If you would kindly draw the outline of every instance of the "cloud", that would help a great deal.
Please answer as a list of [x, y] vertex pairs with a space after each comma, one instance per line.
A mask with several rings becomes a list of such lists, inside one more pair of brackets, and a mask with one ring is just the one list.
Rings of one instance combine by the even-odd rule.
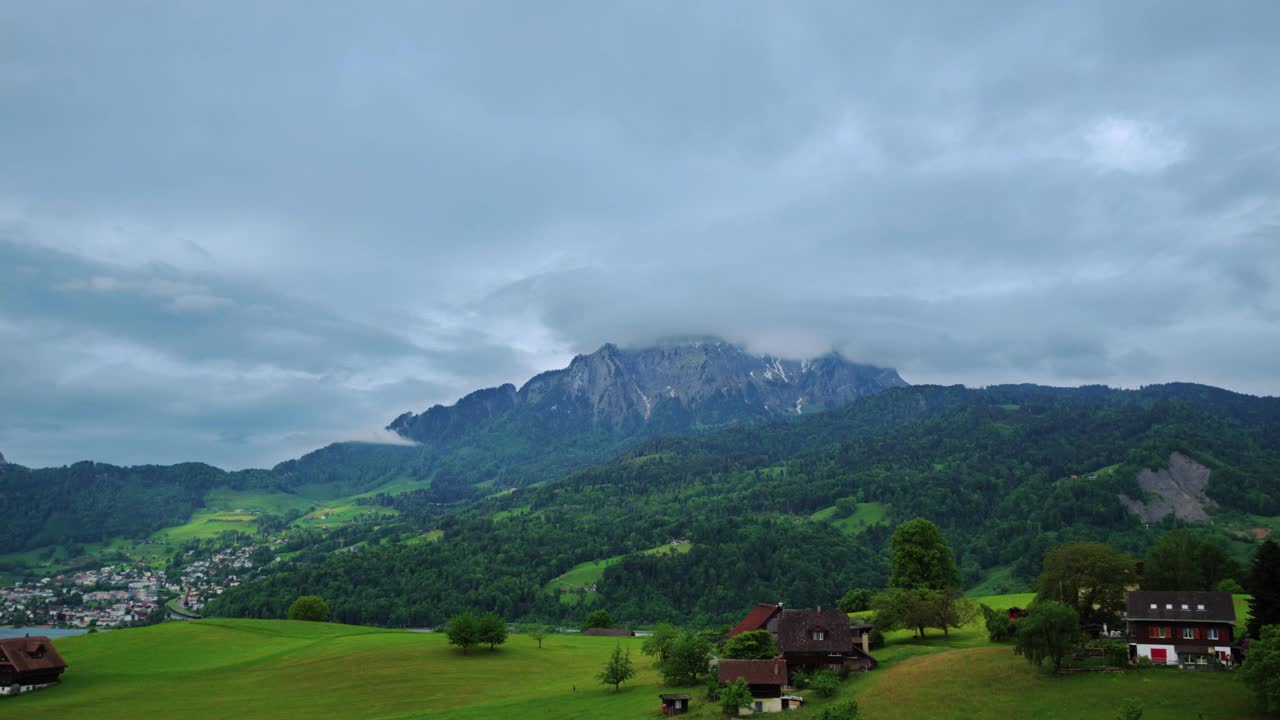
[[1151, 174], [1163, 171], [1181, 161], [1187, 152], [1186, 143], [1148, 124], [1117, 116], [1106, 116], [1091, 125], [1085, 134], [1085, 140], [1089, 150], [1089, 161], [1103, 171], [1114, 171], [1136, 174]]
[[720, 334], [772, 353], [809, 354], [835, 348], [857, 359], [894, 365], [912, 382], [1104, 382], [1128, 385], [1182, 378], [1277, 394], [1273, 358], [1280, 345], [1280, 108], [1263, 69], [1277, 64], [1278, 7], [1260, 0], [1233, 9], [1122, 3], [986, 3], [981, 8], [909, 3], [880, 10], [834, 2], [804, 6], [715, 2], [688, 7], [383, 4], [376, 14], [293, 3], [59, 8], [45, 3], [0, 5], [0, 25], [10, 28], [0, 71], [0, 344], [0, 449], [15, 462], [206, 460], [233, 467], [270, 464], [334, 439], [365, 437], [400, 413], [454, 400], [475, 387], [521, 381], [606, 341], [640, 343], [675, 334]]

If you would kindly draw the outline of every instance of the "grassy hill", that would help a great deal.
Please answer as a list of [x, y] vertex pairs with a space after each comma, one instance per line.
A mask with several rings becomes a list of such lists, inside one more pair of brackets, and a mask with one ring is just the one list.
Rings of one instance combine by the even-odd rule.
[[[550, 718], [658, 718], [657, 694], [665, 691], [640, 649], [641, 639], [592, 638], [573, 634], [548, 636], [542, 650], [527, 636], [514, 635], [495, 653], [482, 648], [466, 656], [447, 645], [444, 635], [332, 624], [280, 621], [206, 620], [61, 639], [56, 644], [71, 666], [59, 687], [0, 702], [14, 717], [129, 719], [150, 716], [176, 719], [312, 717], [376, 720], [476, 720], [495, 717]], [[993, 646], [977, 623], [942, 637], [912, 640], [907, 633], [891, 633], [886, 647], [876, 652], [882, 668], [842, 683], [838, 697], [856, 698], [866, 719], [1112, 720], [1119, 704], [1130, 697], [1144, 705], [1144, 720], [1172, 720], [1186, 718], [1259, 720], [1236, 673], [1193, 673], [1164, 669], [1061, 677], [1034, 670], [1007, 645]], [[616, 694], [593, 679], [618, 642], [630, 650], [639, 674]], [[696, 687], [692, 718], [720, 717]], [[812, 692], [800, 692], [812, 702], [788, 718], [812, 717], [823, 704]], [[1028, 595], [975, 598], [996, 606], [1024, 603]]]

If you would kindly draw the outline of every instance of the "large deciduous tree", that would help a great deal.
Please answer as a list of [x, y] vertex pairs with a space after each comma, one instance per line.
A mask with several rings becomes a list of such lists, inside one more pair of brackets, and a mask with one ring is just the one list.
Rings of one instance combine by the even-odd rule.
[[1051, 661], [1055, 669], [1060, 668], [1068, 651], [1077, 644], [1080, 634], [1080, 618], [1076, 610], [1070, 605], [1054, 601], [1035, 601], [1029, 609], [1028, 615], [1019, 621], [1015, 652], [1025, 657], [1033, 665], [1040, 666], [1046, 658]]
[[620, 643], [615, 648], [604, 668], [595, 676], [602, 684], [613, 685], [616, 691], [620, 689], [620, 684], [635, 676], [635, 670], [629, 654], [629, 649], [624, 652]]
[[1241, 673], [1245, 682], [1254, 693], [1260, 706], [1268, 713], [1280, 714], [1280, 625], [1268, 625], [1261, 629], [1260, 638], [1251, 642]]
[[667, 660], [673, 646], [680, 635], [680, 631], [672, 624], [668, 622], [661, 622], [656, 625], [652, 634], [643, 641], [641, 650], [642, 654], [656, 657], [659, 663]]
[[1246, 580], [1245, 589], [1252, 595], [1249, 601], [1250, 615], [1247, 625], [1248, 634], [1253, 638], [1259, 638], [1263, 626], [1272, 625], [1280, 625], [1280, 545], [1273, 540], [1267, 540], [1258, 547], [1251, 562]]
[[584, 626], [585, 629], [599, 628], [608, 628], [612, 627], [612, 620], [610, 614], [604, 610], [594, 610], [587, 617]]
[[755, 630], [741, 633], [725, 641], [723, 648], [723, 656], [732, 659], [769, 659], [777, 656], [777, 649], [771, 634], [766, 630]]
[[933, 590], [952, 590], [958, 584], [958, 574], [952, 550], [945, 537], [936, 524], [924, 518], [916, 518], [901, 525], [896, 529], [890, 541], [892, 572], [889, 582], [890, 587], [911, 589], [922, 588]]
[[704, 675], [709, 671], [712, 657], [712, 643], [703, 635], [694, 631], [684, 631], [678, 635], [671, 644], [667, 658], [658, 664], [658, 670], [668, 685], [692, 685], [698, 682], [699, 676]]
[[467, 611], [451, 618], [446, 627], [446, 633], [449, 644], [459, 647], [463, 650], [464, 654], [468, 654], [470, 648], [481, 642], [480, 625], [480, 620], [472, 611]]
[[505, 621], [502, 616], [495, 612], [488, 612], [478, 618], [477, 637], [479, 643], [489, 645], [491, 651], [495, 650], [497, 645], [505, 643], [508, 634]]
[[1221, 546], [1213, 542], [1199, 538], [1185, 530], [1172, 530], [1161, 535], [1148, 552], [1144, 563], [1142, 585], [1146, 590], [1212, 590], [1223, 581], [1238, 576], [1240, 568]]
[[1082, 623], [1114, 623], [1126, 605], [1128, 588], [1133, 584], [1135, 577], [1135, 563], [1128, 555], [1101, 543], [1082, 543], [1062, 546], [1049, 552], [1045, 559], [1043, 571], [1036, 584], [1037, 601], [1055, 601], [1067, 604], [1074, 608]]
[[299, 596], [288, 608], [287, 614], [288, 620], [317, 621], [326, 621], [329, 615], [329, 607], [319, 596], [311, 595]]

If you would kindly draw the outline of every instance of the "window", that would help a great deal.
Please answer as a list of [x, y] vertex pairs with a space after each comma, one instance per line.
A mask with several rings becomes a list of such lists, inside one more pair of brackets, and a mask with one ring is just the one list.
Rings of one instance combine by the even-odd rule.
[[1182, 604], [1180, 609], [1185, 611], [1190, 609], [1188, 604]]
[[1196, 609], [1199, 611], [1204, 611], [1206, 607], [1202, 604], [1197, 604]]
[[1193, 628], [1189, 627], [1183, 627], [1182, 630], [1182, 639], [1188, 640], [1195, 639], [1195, 633]]
[[1153, 626], [1149, 628], [1149, 637], [1154, 638], [1165, 638], [1169, 637], [1168, 628]]
[[825, 632], [820, 629], [813, 629], [810, 634], [812, 640], [817, 641], [821, 641], [825, 639]]
[[1208, 639], [1215, 640], [1219, 640], [1219, 630], [1216, 628], [1209, 628], [1208, 631]]
[[1158, 608], [1158, 605], [1155, 603], [1151, 603], [1150, 605], [1150, 609], [1154, 609], [1153, 610]]
[[1173, 609], [1173, 605], [1170, 603], [1166, 603], [1165, 605], [1165, 609], [1169, 609], [1169, 610]]

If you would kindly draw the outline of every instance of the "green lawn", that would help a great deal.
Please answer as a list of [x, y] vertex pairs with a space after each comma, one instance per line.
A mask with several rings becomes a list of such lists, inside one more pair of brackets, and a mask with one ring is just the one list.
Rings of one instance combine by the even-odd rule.
[[152, 534], [151, 539], [166, 542], [173, 546], [194, 539], [203, 539], [217, 537], [220, 533], [229, 530], [245, 533], [255, 533], [257, 529], [256, 515], [248, 512], [237, 512], [233, 510], [218, 510], [206, 508], [194, 512], [189, 521], [183, 525], [159, 530]]
[[[638, 653], [642, 639], [591, 638], [574, 634], [548, 636], [541, 651], [529, 637], [515, 634], [496, 653], [481, 648], [466, 656], [446, 644], [445, 636], [333, 624], [280, 621], [204, 620], [59, 639], [57, 645], [70, 664], [61, 686], [0, 702], [13, 717], [129, 719], [147, 717], [183, 719], [309, 717], [379, 720], [479, 720], [485, 718], [657, 718], [660, 687], [649, 658]], [[976, 626], [920, 641], [897, 637], [876, 654], [882, 667], [842, 683], [838, 696], [858, 699], [866, 720], [960, 719], [1025, 720], [1112, 719], [1119, 703], [1131, 697], [1144, 705], [1144, 720], [1188, 718], [1259, 720], [1236, 673], [1195, 673], [1158, 669], [1061, 677], [1032, 668], [1008, 646], [992, 646]], [[618, 643], [630, 650], [639, 675], [616, 694], [593, 679]], [[693, 719], [719, 717], [695, 687]], [[825, 702], [801, 690], [812, 702], [788, 718], [813, 717]], [[1023, 596], [987, 599], [1000, 605]]]
[[[607, 567], [620, 562], [626, 555], [619, 555], [600, 560], [590, 561], [578, 564], [565, 573], [549, 581], [543, 588], [548, 591], [557, 592], [562, 588], [586, 587], [599, 581]], [[688, 552], [692, 546], [687, 542], [668, 543], [641, 551], [641, 555], [657, 555], [683, 553]], [[575, 603], [576, 598], [568, 595]]]
[[548, 636], [541, 651], [527, 636], [513, 635], [496, 653], [481, 648], [466, 656], [447, 646], [444, 635], [390, 631], [342, 625], [280, 621], [194, 621], [62, 639], [56, 644], [71, 666], [59, 687], [4, 701], [5, 715], [112, 720], [151, 717], [180, 719], [308, 717], [453, 720], [506, 717], [537, 718], [622, 718], [656, 716], [659, 687], [649, 659], [639, 654], [640, 639], [621, 640], [631, 651], [640, 676], [616, 693], [599, 685], [593, 678], [619, 640], [568, 635]]
[[810, 519], [820, 521], [828, 521], [843, 532], [850, 534], [855, 534], [873, 525], [880, 524], [886, 521], [888, 511], [888, 507], [882, 503], [874, 502], [870, 503], [858, 503], [855, 511], [852, 515], [842, 518], [836, 518], [837, 506], [831, 506], [811, 514]]

